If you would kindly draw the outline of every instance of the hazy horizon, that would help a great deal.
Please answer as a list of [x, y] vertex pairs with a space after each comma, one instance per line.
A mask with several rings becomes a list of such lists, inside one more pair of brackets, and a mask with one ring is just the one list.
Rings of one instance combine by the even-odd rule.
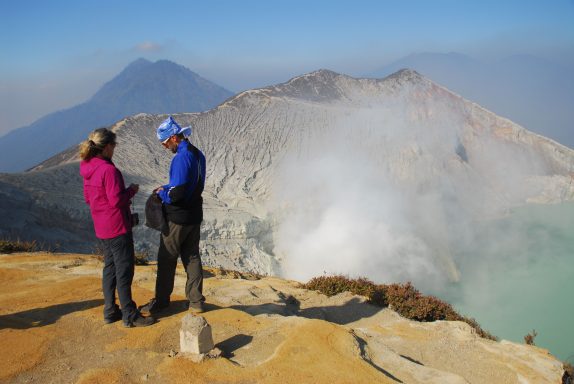
[[458, 2], [453, 0], [396, 2], [361, 1], [351, 4], [341, 1], [270, 3], [255, 0], [239, 3], [228, 1], [197, 3], [172, 0], [161, 4], [142, 4], [131, 0], [119, 3], [90, 1], [79, 3], [60, 1], [33, 4], [8, 2], [0, 6], [0, 46], [4, 54], [0, 64], [0, 137], [10, 130], [28, 125], [44, 115], [85, 102], [106, 82], [110, 80], [131, 62], [141, 57], [153, 61], [164, 59], [173, 61], [234, 92], [277, 84], [296, 76], [322, 68], [357, 77], [362, 77], [409, 55], [424, 52], [442, 53], [457, 52], [479, 60], [494, 61], [515, 55], [532, 55], [570, 68], [574, 66], [574, 0], [565, 0], [549, 2], [489, 1]]

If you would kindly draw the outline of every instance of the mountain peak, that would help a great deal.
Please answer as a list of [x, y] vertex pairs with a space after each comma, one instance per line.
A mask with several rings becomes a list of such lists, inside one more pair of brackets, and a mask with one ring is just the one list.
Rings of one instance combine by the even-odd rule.
[[282, 97], [299, 99], [316, 102], [325, 102], [349, 98], [352, 93], [369, 83], [375, 83], [387, 80], [396, 81], [403, 83], [419, 84], [429, 80], [417, 72], [411, 69], [405, 68], [394, 73], [383, 80], [379, 79], [357, 79], [347, 75], [338, 73], [328, 69], [319, 69], [293, 78], [284, 83], [264, 88], [245, 91], [228, 101], [233, 104], [240, 103], [243, 98], [253, 95], [257, 95], [261, 97]]
[[315, 71], [299, 76], [293, 78], [289, 80], [286, 84], [296, 84], [302, 82], [310, 82], [308, 81], [317, 82], [331, 82], [343, 76], [345, 76], [336, 72], [326, 69], [320, 69]]
[[347, 78], [349, 77], [327, 69], [320, 69], [318, 70], [295, 77], [283, 83], [263, 88], [244, 91], [226, 102], [225, 105], [239, 105], [248, 97], [255, 95], [262, 97], [282, 97], [298, 99], [317, 102], [339, 99], [344, 96], [343, 92], [337, 84], [337, 80], [341, 78]]
[[267, 93], [274, 96], [283, 96], [303, 99], [311, 101], [327, 101], [341, 98], [342, 94], [341, 90], [337, 85], [337, 80], [345, 76], [330, 70], [324, 69], [321, 69], [299, 76], [293, 78], [285, 83], [274, 86], [267, 89]]
[[146, 67], [152, 64], [153, 63], [148, 60], [143, 58], [139, 58], [129, 64], [124, 70], [130, 70], [142, 68]]
[[[205, 79], [185, 67], [164, 59], [153, 63], [140, 57], [128, 65], [116, 76], [101, 87], [88, 101], [65, 110], [48, 115], [27, 127], [14, 131], [0, 139], [0, 170], [6, 172], [20, 171], [32, 167], [83, 140], [92, 129], [112, 124], [125, 117], [139, 113], [166, 114], [185, 112], [199, 112], [213, 108], [229, 98], [233, 93]], [[20, 141], [29, 141], [29, 150], [25, 153], [16, 150]]]
[[406, 81], [414, 83], [418, 82], [424, 79], [424, 76], [423, 76], [416, 71], [412, 69], [408, 68], [403, 68], [392, 74], [387, 77], [386, 79], [393, 79]]
[[321, 69], [308, 73], [307, 76], [326, 77], [334, 78], [337, 77], [342, 76], [342, 75], [338, 73], [328, 69]]
[[[119, 118], [140, 112], [155, 113], [194, 112], [210, 109], [233, 94], [229, 91], [208, 81], [186, 67], [168, 60], [160, 60], [153, 62], [140, 58], [130, 64], [119, 74], [107, 83], [90, 100], [99, 103], [119, 103], [127, 98], [139, 100], [134, 104], [142, 105], [135, 110], [126, 109]], [[167, 95], [172, 94], [172, 98], [162, 99], [157, 96], [162, 94]]]
[[180, 68], [188, 70], [191, 72], [194, 72], [192, 71], [191, 71], [185, 67], [172, 61], [164, 59], [160, 60], [159, 60], [152, 64], [155, 66], [165, 68]]
[[112, 81], [116, 80], [116, 79], [128, 76], [140, 75], [143, 73], [147, 73], [156, 70], [156, 68], [169, 69], [175, 69], [186, 68], [168, 60], [160, 60], [153, 62], [143, 58], [139, 58], [126, 66]]

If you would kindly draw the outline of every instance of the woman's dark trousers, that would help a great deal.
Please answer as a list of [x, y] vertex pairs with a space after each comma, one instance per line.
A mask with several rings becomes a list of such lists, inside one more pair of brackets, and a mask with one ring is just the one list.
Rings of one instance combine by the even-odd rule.
[[133, 238], [132, 232], [109, 239], [100, 239], [100, 243], [103, 250], [104, 258], [104, 263], [102, 283], [104, 298], [104, 319], [110, 319], [117, 315], [118, 309], [116, 302], [115, 292], [117, 288], [121, 308], [123, 322], [133, 321], [137, 316], [137, 310], [135, 302], [132, 299], [132, 294], [131, 287], [134, 275], [135, 261]]

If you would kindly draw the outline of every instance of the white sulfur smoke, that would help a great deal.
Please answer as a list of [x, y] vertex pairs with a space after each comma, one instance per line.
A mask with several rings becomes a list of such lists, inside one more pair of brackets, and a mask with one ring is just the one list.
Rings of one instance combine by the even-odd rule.
[[330, 274], [347, 274], [353, 276], [368, 276], [377, 281], [407, 281], [416, 276], [428, 281], [441, 280], [441, 271], [433, 262], [430, 251], [424, 241], [414, 235], [410, 224], [405, 220], [404, 201], [390, 186], [383, 174], [358, 161], [360, 156], [352, 156], [354, 161], [347, 161], [346, 156], [327, 156], [308, 163], [297, 172], [297, 187], [283, 189], [281, 198], [289, 203], [282, 222], [276, 233], [276, 253], [285, 255], [283, 266], [285, 276], [303, 281], [326, 272]]
[[[448, 284], [459, 280], [467, 248], [478, 249], [473, 229], [477, 221], [498, 214], [530, 193], [520, 182], [526, 175], [544, 172], [542, 162], [518, 146], [500, 142], [485, 135], [471, 143], [469, 123], [447, 103], [439, 103], [414, 112], [404, 101], [381, 108], [333, 110], [342, 116], [317, 135], [309, 137], [300, 151], [284, 158], [274, 181], [273, 210], [278, 216], [278, 226], [274, 234], [275, 254], [281, 261], [283, 276], [301, 281], [324, 274], [342, 274], [354, 277], [365, 276], [379, 283], [412, 282], [421, 290], [435, 293], [443, 291]], [[521, 235], [500, 233], [495, 236], [514, 237], [519, 244]]]

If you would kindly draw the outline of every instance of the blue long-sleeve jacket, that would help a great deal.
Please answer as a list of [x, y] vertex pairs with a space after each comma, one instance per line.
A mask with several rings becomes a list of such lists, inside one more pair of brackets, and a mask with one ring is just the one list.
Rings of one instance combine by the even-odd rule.
[[168, 220], [180, 225], [199, 224], [203, 220], [202, 199], [201, 195], [205, 182], [206, 160], [202, 152], [186, 140], [179, 143], [176, 153], [170, 165], [169, 184], [162, 186], [163, 188], [158, 194], [165, 206]]

